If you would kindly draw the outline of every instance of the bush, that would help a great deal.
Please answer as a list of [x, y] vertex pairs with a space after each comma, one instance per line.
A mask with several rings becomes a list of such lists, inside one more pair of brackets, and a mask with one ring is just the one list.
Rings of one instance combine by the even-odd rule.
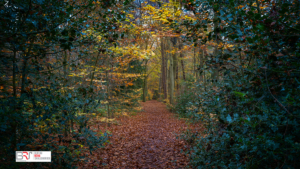
[[[299, 1], [278, 1], [272, 5], [265, 1], [259, 1], [255, 8], [247, 1], [230, 1], [221, 4], [213, 0], [202, 1], [198, 0], [192, 3], [186, 4], [188, 8], [200, 13], [199, 16], [208, 15], [210, 19], [204, 21], [202, 16], [189, 24], [185, 21], [183, 26], [190, 27], [193, 33], [197, 34], [199, 30], [207, 30], [207, 25], [212, 24], [219, 27], [213, 29], [203, 40], [203, 44], [208, 41], [219, 42], [221, 47], [215, 48], [213, 53], [201, 69], [206, 75], [214, 71], [222, 74], [222, 78], [230, 82], [226, 83], [221, 81], [207, 84], [203, 83], [195, 83], [197, 99], [184, 97], [178, 106], [180, 112], [187, 114], [202, 123], [206, 127], [205, 132], [200, 135], [191, 151], [191, 163], [194, 168], [300, 168], [300, 130], [299, 126], [300, 120], [300, 86], [299, 77], [300, 58], [299, 17]], [[192, 110], [185, 111], [188, 105]], [[193, 36], [192, 42], [198, 39]], [[205, 86], [205, 91], [202, 86]]]
[[[260, 97], [255, 99], [255, 94], [238, 92], [236, 91], [228, 92], [228, 90], [220, 90], [219, 95], [215, 94], [213, 90], [209, 92], [210, 96], [203, 94], [200, 96], [206, 101], [200, 103], [204, 112], [215, 112], [217, 116], [211, 117], [209, 113], [204, 113], [197, 116], [206, 126], [206, 130], [204, 135], [200, 136], [191, 156], [193, 166], [211, 167], [216, 166], [227, 168], [275, 168], [284, 165], [288, 165], [294, 168], [298, 168], [300, 164], [294, 160], [300, 158], [299, 152], [300, 148], [299, 143], [299, 119], [295, 118], [290, 121], [289, 118], [291, 118], [278, 104], [273, 102], [270, 96], [263, 101], [256, 103], [255, 108], [250, 104], [255, 100], [259, 101]], [[230, 100], [227, 96], [231, 96]]]
[[194, 92], [190, 91], [188, 91], [178, 97], [177, 100], [177, 102], [174, 109], [176, 110], [175, 112], [179, 114], [182, 118], [190, 117], [194, 114], [193, 110], [190, 108], [194, 105], [195, 105], [197, 100], [196, 99]]

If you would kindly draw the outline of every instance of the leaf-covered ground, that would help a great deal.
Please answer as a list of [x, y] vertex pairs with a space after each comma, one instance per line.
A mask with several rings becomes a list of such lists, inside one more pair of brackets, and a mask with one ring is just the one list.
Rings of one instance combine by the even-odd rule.
[[184, 121], [177, 118], [167, 110], [165, 105], [157, 101], [148, 101], [142, 104], [144, 111], [133, 117], [123, 117], [118, 119], [121, 125], [113, 125], [107, 129], [112, 132], [111, 134], [110, 143], [105, 148], [96, 150], [92, 155], [91, 161], [80, 165], [80, 168], [90, 168], [94, 167], [99, 168], [126, 168], [130, 169], [135, 168], [184, 168], [188, 166], [188, 156], [184, 154], [184, 152], [188, 146], [185, 141], [178, 139], [179, 134], [190, 127]]

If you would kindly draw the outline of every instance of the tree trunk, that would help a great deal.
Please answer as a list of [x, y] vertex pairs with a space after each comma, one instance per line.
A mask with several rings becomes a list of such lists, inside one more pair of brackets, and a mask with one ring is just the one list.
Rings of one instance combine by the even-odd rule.
[[162, 85], [162, 76], [161, 72], [159, 78], [159, 82], [158, 95], [158, 99], [161, 101]]
[[[175, 80], [176, 64], [177, 60], [176, 53], [172, 53], [171, 57], [170, 58], [170, 102], [172, 106], [174, 103], [174, 96]], [[174, 49], [176, 46], [177, 42], [177, 38], [175, 37], [171, 39], [173, 47]]]
[[240, 45], [240, 44], [239, 42], [238, 47], [239, 55], [241, 68], [241, 72], [243, 77], [244, 77], [244, 66], [242, 56]]
[[147, 73], [147, 66], [148, 60], [146, 60], [145, 67], [145, 75], [144, 79], [143, 92], [143, 102], [146, 102], [147, 88], [147, 76], [148, 78]]
[[167, 65], [165, 57], [164, 44], [164, 40], [162, 36], [161, 41], [161, 48], [162, 64], [161, 68], [162, 76], [162, 87], [164, 94], [164, 99], [167, 99], [167, 90], [166, 73]]
[[22, 77], [21, 90], [21, 96], [24, 92], [25, 94], [25, 82], [27, 74], [27, 63], [28, 59], [27, 58], [29, 55], [33, 46], [33, 45], [35, 38], [32, 38], [31, 43], [30, 41], [30, 45], [27, 52], [24, 57], [24, 61], [22, 73]]
[[[108, 120], [110, 117], [110, 93], [109, 84], [110, 86], [109, 79], [110, 81], [109, 77], [108, 70], [106, 70], [106, 75], [107, 89], [107, 124], [109, 128], [110, 126], [110, 124]], [[109, 65], [109, 63], [110, 59], [108, 57], [107, 62], [107, 69], [108, 69]]]
[[94, 73], [96, 69], [96, 65], [97, 66], [100, 54], [100, 50], [96, 58], [96, 60], [93, 71], [91, 73], [91, 77], [90, 86], [92, 86], [93, 85]]
[[204, 48], [202, 52], [203, 62], [202, 60], [204, 71], [203, 69], [203, 74], [204, 88], [206, 92], [206, 86], [207, 84], [206, 79], [206, 75], [205, 70], [206, 66], [204, 64], [205, 62], [203, 61], [206, 61], [207, 57], [205, 51], [204, 53]]
[[181, 52], [183, 45], [181, 41], [179, 46], [180, 54], [181, 64], [183, 77], [184, 82], [186, 79], [185, 74], [184, 63], [183, 59], [183, 55], [182, 50]]
[[[63, 65], [64, 81], [64, 86], [66, 86], [67, 82], [67, 51], [64, 51]], [[69, 133], [68, 131], [70, 131], [69, 120], [67, 116], [68, 116], [68, 112], [64, 111], [64, 113], [66, 117], [65, 117], [67, 121], [65, 124], [64, 132], [64, 136], [67, 137]], [[64, 95], [66, 95], [66, 91], [64, 91]], [[85, 110], [85, 105], [84, 107], [84, 112]]]
[[[203, 82], [204, 76], [204, 68], [203, 70], [204, 62], [204, 49], [202, 49], [200, 56], [200, 67], [198, 73], [199, 71], [199, 75], [200, 77], [199, 78], [200, 82]], [[202, 73], [201, 71], [202, 68]]]
[[16, 52], [14, 49], [13, 54], [14, 52], [13, 59], [13, 80], [12, 78], [13, 86], [13, 96], [16, 98], [17, 97], [16, 92], [16, 69], [15, 71], [16, 67]]
[[[218, 48], [218, 32], [216, 31], [219, 25], [217, 14], [219, 12], [215, 11], [214, 12], [214, 27], [215, 39], [216, 45], [214, 51], [214, 55], [212, 56], [216, 57], [219, 53]], [[212, 78], [213, 82], [217, 82], [219, 78], [219, 71], [217, 66], [219, 65], [215, 64], [213, 69]], [[213, 57], [212, 59], [214, 59]]]
[[173, 66], [174, 68], [174, 64], [173, 60], [174, 60], [173, 56], [171, 57], [170, 58], [170, 69], [169, 67], [170, 75], [170, 89], [169, 93], [170, 95], [170, 104], [173, 105], [173, 101], [174, 87], [174, 71]]
[[194, 50], [193, 61], [193, 71], [194, 77], [198, 78], [197, 77], [196, 70], [196, 48], [194, 45], [193, 50]]
[[[167, 97], [170, 101], [170, 94], [169, 96], [170, 90], [170, 66], [172, 65], [169, 64], [166, 71], [167, 73], [167, 78], [166, 76], [167, 82]], [[168, 63], [170, 59], [168, 55], [168, 57], [167, 61]]]
[[175, 77], [176, 81], [176, 89], [178, 93], [179, 86], [179, 82], [178, 79], [179, 81], [178, 74], [178, 59], [176, 56], [176, 63], [175, 61], [176, 67], [176, 79]]

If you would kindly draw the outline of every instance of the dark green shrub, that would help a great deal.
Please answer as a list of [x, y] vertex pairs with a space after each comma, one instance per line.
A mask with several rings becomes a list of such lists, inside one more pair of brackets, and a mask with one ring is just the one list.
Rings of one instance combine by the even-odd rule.
[[[202, 82], [194, 84], [197, 97], [196, 99], [186, 97], [188, 94], [178, 101], [178, 111], [184, 114], [187, 106], [194, 107], [190, 117], [197, 120], [205, 126], [204, 133], [200, 134], [191, 151], [191, 163], [194, 168], [267, 168], [300, 168], [300, 130], [299, 126], [300, 122], [300, 55], [299, 18], [300, 14], [299, 1], [273, 1], [273, 5], [266, 1], [245, 1], [222, 1], [206, 0], [187, 1], [185, 7], [199, 16], [209, 15], [208, 20], [201, 17], [192, 22], [184, 21], [183, 25], [190, 28], [191, 32], [197, 34], [199, 30], [207, 30], [209, 24], [216, 26], [200, 43], [204, 44], [208, 41], [220, 42], [232, 45], [232, 48], [218, 47], [205, 63], [205, 67], [200, 68], [203, 73], [211, 75], [214, 70], [223, 75], [223, 80], [206, 84]], [[196, 42], [200, 37], [192, 37], [191, 41]]]

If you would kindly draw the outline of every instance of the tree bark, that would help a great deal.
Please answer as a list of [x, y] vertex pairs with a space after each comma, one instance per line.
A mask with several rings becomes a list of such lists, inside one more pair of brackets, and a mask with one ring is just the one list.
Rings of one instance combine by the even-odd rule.
[[99, 55], [97, 55], [95, 64], [92, 72], [91, 73], [91, 77], [90, 86], [92, 86], [93, 85], [94, 73], [96, 69], [96, 65], [97, 66], [100, 54], [100, 50], [98, 54]]
[[28, 49], [27, 53], [23, 54], [25, 55], [24, 57], [24, 61], [22, 71], [22, 76], [21, 91], [21, 96], [24, 92], [25, 94], [25, 84], [27, 73], [27, 64], [28, 60], [27, 58], [29, 55], [33, 46], [33, 45], [35, 38], [32, 38], [31, 43], [30, 41], [30, 45]]
[[[214, 55], [212, 56], [216, 57], [219, 53], [218, 48], [218, 32], [216, 30], [218, 29], [219, 25], [217, 14], [219, 12], [215, 11], [214, 12], [214, 27], [215, 39], [216, 45], [214, 51]], [[216, 63], [213, 68], [212, 78], [213, 82], [214, 82], [218, 81], [219, 77], [219, 71]], [[213, 57], [212, 59], [214, 59]]]
[[180, 54], [181, 64], [183, 76], [183, 80], [185, 81], [186, 79], [184, 66], [183, 55], [182, 50], [181, 52], [183, 45], [181, 41], [179, 47]]
[[[108, 120], [110, 117], [110, 93], [109, 84], [110, 86], [109, 79], [110, 81], [108, 71], [107, 69], [106, 71], [106, 75], [107, 89], [107, 124], [109, 128], [110, 126], [110, 124]], [[110, 58], [107, 58], [107, 68], [108, 70], [110, 60]]]
[[[175, 82], [175, 78], [176, 66], [177, 60], [176, 53], [172, 53], [170, 62], [170, 102], [173, 106], [174, 102], [174, 94]], [[177, 38], [175, 37], [171, 39], [173, 47], [173, 50], [176, 46], [177, 42]]]
[[146, 102], [147, 88], [147, 76], [148, 78], [147, 73], [147, 66], [148, 60], [146, 60], [145, 67], [146, 70], [145, 71], [144, 83], [143, 88], [143, 102]]
[[[67, 82], [67, 72], [68, 74], [67, 69], [67, 52], [65, 49], [64, 53], [63, 64], [64, 82], [64, 87], [66, 86]], [[65, 124], [64, 132], [64, 136], [67, 137], [69, 133], [70, 129], [68, 117], [65, 117], [67, 121]], [[65, 116], [68, 116], [68, 112], [65, 111], [64, 114], [65, 112]], [[66, 95], [66, 90], [64, 90], [64, 95]], [[84, 113], [85, 111], [86, 105], [85, 107], [84, 105]]]
[[176, 56], [176, 64], [175, 62], [176, 66], [176, 79], [175, 77], [176, 81], [176, 89], [178, 93], [179, 86], [179, 82], [178, 79], [179, 81], [178, 74], [178, 59]]
[[170, 97], [170, 104], [173, 105], [173, 101], [174, 87], [174, 71], [173, 66], [174, 68], [174, 64], [173, 60], [174, 60], [173, 56], [171, 57], [170, 58], [170, 69], [169, 67], [170, 75], [170, 93], [169, 91]]
[[160, 72], [159, 83], [159, 93], [160, 95], [162, 88], [161, 90], [162, 86], [162, 74]]
[[16, 69], [15, 71], [16, 67], [16, 52], [14, 49], [13, 54], [14, 52], [13, 57], [13, 80], [12, 78], [13, 82], [12, 80], [13, 84], [13, 95], [16, 99], [17, 94], [16, 96]]
[[161, 48], [162, 64], [161, 68], [162, 76], [162, 87], [164, 94], [164, 99], [167, 99], [167, 88], [166, 77], [166, 73], [167, 65], [165, 57], [164, 44], [164, 40], [162, 36], [161, 39]]
[[196, 78], [197, 78], [196, 67], [196, 48], [194, 45], [193, 50], [194, 50], [193, 61], [193, 73]]
[[[204, 64], [204, 50], [203, 48], [201, 52], [202, 52], [200, 55], [200, 66], [199, 70], [200, 68], [199, 72], [199, 78], [200, 82], [203, 82], [204, 77], [204, 69], [203, 68]], [[202, 68], [203, 70], [203, 72], [202, 73], [201, 70]], [[201, 75], [200, 73], [201, 72]]]

